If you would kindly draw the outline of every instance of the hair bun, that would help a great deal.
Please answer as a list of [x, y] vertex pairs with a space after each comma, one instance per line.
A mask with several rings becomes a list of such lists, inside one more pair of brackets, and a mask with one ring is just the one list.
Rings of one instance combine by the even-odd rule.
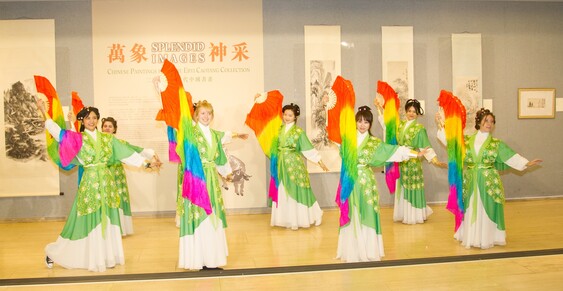
[[371, 108], [368, 106], [363, 105], [365, 106], [360, 106], [358, 109], [358, 111], [370, 111], [371, 113]]
[[475, 121], [481, 120], [484, 115], [492, 113], [489, 109], [481, 108], [481, 109], [477, 111], [475, 119], [477, 120]]

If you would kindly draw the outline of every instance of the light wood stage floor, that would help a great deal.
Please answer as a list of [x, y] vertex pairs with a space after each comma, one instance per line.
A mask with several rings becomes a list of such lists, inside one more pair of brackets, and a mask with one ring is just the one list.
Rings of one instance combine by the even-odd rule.
[[116, 290], [192, 289], [199, 290], [286, 290], [291, 287], [306, 290], [362, 290], [378, 288], [383, 290], [426, 289], [438, 290], [465, 289], [507, 290], [524, 289], [563, 290], [563, 199], [507, 201], [505, 211], [507, 234], [507, 245], [484, 250], [478, 249], [466, 249], [453, 239], [453, 216], [441, 205], [432, 205], [434, 213], [425, 224], [407, 225], [392, 222], [392, 208], [382, 208], [382, 222], [385, 256], [381, 262], [357, 263], [343, 263], [335, 259], [338, 234], [338, 211], [334, 209], [325, 210], [322, 226], [297, 231], [269, 226], [270, 214], [228, 215], [227, 235], [229, 250], [228, 264], [223, 271], [189, 271], [177, 268], [179, 231], [172, 217], [160, 218], [134, 217], [135, 235], [124, 237], [125, 264], [100, 273], [83, 270], [68, 270], [56, 265], [52, 270], [45, 267], [44, 260], [44, 246], [55, 241], [65, 221], [0, 222], [0, 289], [13, 288], [71, 290], [77, 289]]

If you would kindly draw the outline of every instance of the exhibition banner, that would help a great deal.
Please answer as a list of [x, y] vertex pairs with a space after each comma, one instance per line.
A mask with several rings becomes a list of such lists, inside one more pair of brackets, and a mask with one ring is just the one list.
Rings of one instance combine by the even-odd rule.
[[[223, 198], [228, 209], [265, 207], [267, 194], [266, 177], [267, 163], [253, 134], [244, 124], [247, 113], [253, 105], [255, 93], [264, 91], [262, 16], [262, 4], [260, 0], [244, 1], [219, 1], [172, 0], [163, 2], [158, 0], [92, 0], [94, 84], [94, 104], [99, 108], [103, 117], [112, 116], [118, 121], [117, 137], [124, 139], [135, 145], [154, 149], [162, 160], [167, 160], [168, 154], [167, 130], [164, 122], [154, 120], [161, 106], [160, 92], [167, 84], [160, 72], [164, 59], [174, 63], [180, 74], [186, 91], [191, 93], [194, 102], [208, 100], [214, 106], [214, 119], [210, 127], [217, 130], [251, 134], [248, 140], [235, 139], [225, 146], [233, 174], [233, 181], [223, 181]], [[177, 164], [166, 162], [159, 174], [130, 169], [127, 173], [132, 203], [133, 212], [174, 210], [176, 206], [177, 184]]]

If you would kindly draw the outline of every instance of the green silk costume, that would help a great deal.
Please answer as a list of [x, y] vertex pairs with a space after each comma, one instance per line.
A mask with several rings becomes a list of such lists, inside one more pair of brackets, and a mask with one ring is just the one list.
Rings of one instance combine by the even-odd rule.
[[[398, 191], [396, 199], [399, 199], [401, 194], [414, 208], [422, 209], [426, 208], [426, 202], [424, 190], [424, 180], [421, 160], [417, 158], [408, 160], [400, 163], [400, 172], [399, 187], [396, 188], [404, 191]], [[404, 146], [408, 147], [414, 150], [418, 150], [422, 148], [426, 148], [431, 146], [428, 137], [427, 133], [423, 125], [419, 124], [416, 119], [407, 125], [407, 121], [403, 120], [400, 122], [398, 130], [398, 144]]]
[[[105, 231], [106, 217], [109, 217], [109, 222], [113, 225], [120, 226], [119, 214], [118, 210], [120, 205], [120, 197], [117, 190], [115, 181], [108, 167], [109, 164], [113, 164], [130, 156], [136, 152], [121, 142], [112, 135], [96, 131], [96, 141], [88, 133], [82, 133], [83, 144], [77, 156], [73, 161], [73, 164], [82, 165], [85, 169], [70, 214], [61, 234], [61, 237], [72, 240], [77, 240], [87, 237], [90, 232], [101, 223], [102, 225], [102, 231]], [[78, 159], [83, 162], [81, 164]]]
[[[471, 199], [477, 199], [476, 190], [478, 189], [481, 200], [486, 213], [490, 220], [494, 222], [499, 230], [505, 230], [504, 215], [504, 204], [505, 198], [503, 185], [498, 171], [507, 169], [509, 167], [504, 163], [516, 154], [513, 150], [500, 140], [489, 135], [477, 153], [474, 145], [476, 134], [465, 136], [466, 155], [464, 160], [463, 187], [463, 195], [464, 205], [469, 206]], [[474, 207], [465, 211], [474, 211], [472, 218], [476, 217], [477, 208]]]
[[[367, 136], [358, 147], [358, 177], [356, 181], [352, 192], [349, 198], [350, 208], [350, 216], [353, 217], [353, 211], [359, 211], [358, 216], [362, 225], [375, 229], [377, 234], [381, 234], [380, 213], [379, 196], [377, 186], [377, 182], [375, 178], [374, 173], [371, 167], [378, 167], [383, 166], [386, 161], [397, 151], [398, 146], [383, 143], [379, 138], [372, 136]], [[340, 227], [342, 228], [350, 226], [350, 223]]]
[[[224, 204], [217, 169], [217, 165], [221, 166], [227, 164], [227, 158], [224, 152], [221, 141], [223, 137], [224, 133], [211, 129], [211, 144], [208, 143], [197, 123], [194, 126], [194, 133], [197, 146], [202, 163], [208, 192], [212, 208], [212, 212], [210, 216], [213, 226], [218, 226], [218, 220], [222, 220], [222, 227], [226, 229], [227, 225]], [[180, 237], [187, 235], [193, 235], [199, 226], [208, 216], [204, 209], [191, 203], [189, 200], [179, 195], [178, 200], [178, 214], [183, 222], [180, 225]], [[181, 180], [179, 180], [178, 187], [181, 187]], [[182, 176], [179, 171], [178, 178]]]
[[316, 201], [316, 199], [311, 189], [309, 175], [307, 171], [306, 166], [301, 154], [302, 151], [313, 150], [313, 146], [302, 129], [294, 124], [286, 133], [284, 124], [280, 127], [278, 147], [279, 156], [278, 161], [278, 176], [281, 184], [282, 183], [287, 195], [297, 202], [310, 208]]

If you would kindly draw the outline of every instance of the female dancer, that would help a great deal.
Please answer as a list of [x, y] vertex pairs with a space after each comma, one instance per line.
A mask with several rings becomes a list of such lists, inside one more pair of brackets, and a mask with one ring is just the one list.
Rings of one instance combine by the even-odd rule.
[[307, 228], [314, 224], [317, 226], [321, 224], [323, 213], [310, 187], [309, 175], [303, 160], [301, 154], [311, 161], [319, 165], [325, 171], [329, 170], [324, 164], [318, 151], [314, 148], [303, 130], [295, 124], [298, 116], [300, 115], [300, 109], [298, 105], [292, 103], [282, 107], [282, 119], [284, 123], [280, 129], [278, 141], [279, 158], [278, 159], [278, 177], [280, 182], [278, 188], [278, 200], [276, 204], [272, 206], [271, 225], [285, 227], [295, 230], [301, 227]]
[[[230, 142], [230, 136], [210, 128], [210, 124], [214, 116], [214, 111], [212, 105], [204, 100], [194, 104], [196, 108], [194, 114], [195, 119], [194, 134], [196, 144], [203, 167], [207, 190], [213, 211], [208, 215], [204, 209], [194, 204], [189, 200], [180, 196], [179, 214], [180, 224], [179, 262], [179, 268], [196, 270], [205, 269], [214, 269], [226, 265], [226, 259], [228, 252], [225, 230], [227, 226], [225, 211], [218, 174], [226, 178], [232, 172], [221, 144]], [[248, 134], [233, 134], [232, 137], [247, 138]]]
[[300, 227], [307, 228], [313, 225], [321, 225], [323, 213], [311, 189], [309, 176], [302, 156], [319, 165], [324, 171], [329, 171], [321, 160], [321, 156], [308, 139], [303, 129], [296, 125], [296, 121], [301, 112], [299, 106], [293, 103], [282, 106], [283, 97], [279, 91], [271, 91], [265, 96], [258, 93], [255, 97], [255, 104], [247, 119], [247, 123], [256, 133], [258, 127], [263, 127], [272, 120], [265, 120], [262, 116], [270, 116], [275, 119], [279, 117], [281, 110], [281, 127], [272, 128], [272, 137], [267, 142], [277, 158], [270, 157], [272, 163], [276, 163], [275, 167], [278, 182], [277, 189], [277, 195], [271, 195], [272, 202], [271, 226], [278, 226], [296, 230]]
[[355, 116], [357, 132], [357, 166], [358, 176], [349, 199], [348, 197], [350, 222], [340, 228], [337, 253], [337, 258], [347, 262], [370, 261], [379, 261], [384, 255], [384, 248], [380, 220], [379, 194], [377, 188], [377, 184], [372, 167], [382, 166], [386, 162], [400, 162], [426, 154], [424, 149], [419, 152], [415, 152], [404, 146], [398, 146], [386, 144], [376, 137], [371, 135], [371, 128], [373, 120], [373, 115], [370, 108], [366, 106], [361, 106]]
[[[399, 191], [395, 194], [394, 213], [393, 217], [394, 221], [400, 221], [405, 224], [412, 224], [423, 223], [433, 212], [431, 208], [426, 204], [424, 189], [424, 179], [422, 169], [422, 162], [418, 159], [410, 159], [400, 163], [400, 178], [397, 182]], [[397, 138], [398, 144], [404, 146], [415, 149], [422, 149], [427, 148], [427, 153], [423, 156], [431, 163], [440, 167], [447, 167], [445, 163], [439, 161], [429, 141], [426, 130], [423, 125], [417, 122], [418, 116], [425, 114], [418, 100], [414, 99], [409, 99], [404, 106], [406, 114], [406, 120], [401, 120], [398, 127]], [[385, 132], [385, 125], [383, 122], [383, 107], [379, 101], [375, 98], [375, 104], [379, 113], [378, 119]]]
[[[114, 177], [119, 197], [120, 195], [119, 213], [121, 225], [121, 231], [123, 236], [134, 234], [133, 228], [131, 210], [130, 197], [127, 182], [125, 171], [122, 163], [116, 163], [109, 166], [110, 172]], [[102, 118], [102, 132], [115, 135], [117, 131], [117, 121], [112, 117], [108, 117], [106, 118]], [[128, 146], [136, 152], [140, 154], [147, 159], [157, 158], [153, 149], [144, 149], [140, 147], [132, 145], [124, 140], [118, 139], [119, 141]]]
[[[495, 245], [506, 245], [506, 240], [504, 217], [504, 203], [505, 199], [504, 190], [498, 171], [510, 167], [520, 171], [542, 162], [542, 160], [536, 159], [529, 161], [515, 152], [499, 139], [492, 137], [492, 132], [496, 122], [495, 116], [487, 109], [483, 108], [476, 113], [475, 122], [476, 133], [465, 137], [465, 153], [463, 177], [463, 200], [465, 207], [464, 216], [460, 226], [454, 236], [466, 248], [475, 247], [483, 249], [491, 248]], [[446, 142], [445, 132], [442, 126], [438, 132], [438, 138], [445, 146]], [[441, 116], [438, 112], [435, 119], [439, 125], [444, 124]]]
[[[124, 258], [119, 217], [119, 203], [120, 199], [115, 190], [115, 184], [107, 166], [111, 160], [117, 160], [136, 167], [157, 168], [162, 164], [157, 160], [149, 161], [116, 139], [111, 135], [98, 132], [97, 127], [99, 116], [98, 108], [91, 107], [85, 107], [78, 113], [77, 118], [83, 121], [79, 133], [65, 131], [61, 136], [61, 129], [48, 115], [43, 101], [38, 101], [38, 107], [46, 118], [45, 127], [54, 138], [61, 144], [62, 150], [70, 149], [75, 151], [75, 155], [71, 163], [84, 166], [84, 174], [79, 184], [78, 191], [66, 223], [57, 241], [46, 246], [46, 264], [50, 269], [55, 262], [66, 268], [80, 268], [92, 271], [103, 271], [118, 264], [124, 264]], [[74, 140], [79, 142], [69, 145], [65, 143], [70, 135], [78, 135]]]

